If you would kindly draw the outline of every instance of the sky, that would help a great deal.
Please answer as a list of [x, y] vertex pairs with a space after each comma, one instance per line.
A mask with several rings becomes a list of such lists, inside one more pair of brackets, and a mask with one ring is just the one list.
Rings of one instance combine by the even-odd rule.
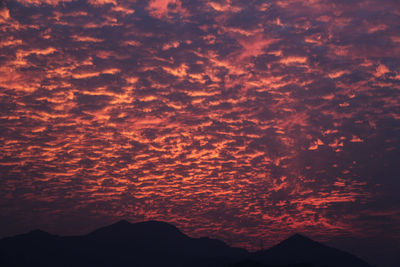
[[394, 267], [399, 265], [400, 230], [400, 6], [396, 0], [249, 0], [245, 1], [173, 0], [9, 0], [0, 3], [0, 236], [7, 236], [38, 228], [57, 234], [80, 234], [122, 219], [132, 221], [159, 220], [172, 223], [192, 237], [206, 236], [218, 238], [232, 245], [254, 250], [268, 247], [297, 232], [352, 252], [377, 265]]

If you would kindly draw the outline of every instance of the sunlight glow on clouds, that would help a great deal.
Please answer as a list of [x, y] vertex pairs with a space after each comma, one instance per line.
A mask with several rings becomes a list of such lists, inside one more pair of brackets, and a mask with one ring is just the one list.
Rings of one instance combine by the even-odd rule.
[[[31, 216], [37, 225], [59, 220], [66, 216], [89, 216], [106, 218], [155, 219], [173, 222], [193, 235], [214, 235], [236, 245], [258, 246], [258, 239], [277, 240], [293, 231], [309, 232], [316, 236], [365, 235], [363, 224], [376, 225], [376, 232], [389, 230], [400, 221], [392, 206], [398, 207], [398, 165], [400, 137], [399, 7], [389, 0], [379, 1], [261, 1], [188, 1], [170, 0], [134, 1], [94, 0], [60, 1], [19, 0], [7, 2], [0, 10], [0, 150], [0, 212], [17, 221]], [[389, 217], [390, 225], [380, 231], [379, 216]], [[370, 221], [357, 213], [371, 215]]]

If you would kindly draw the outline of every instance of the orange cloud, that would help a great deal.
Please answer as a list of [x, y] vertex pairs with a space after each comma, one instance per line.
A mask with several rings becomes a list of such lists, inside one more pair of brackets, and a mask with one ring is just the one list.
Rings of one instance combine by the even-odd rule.
[[[180, 0], [151, 0], [147, 8], [149, 11], [150, 15], [159, 19], [163, 19], [168, 18], [169, 11], [170, 12], [177, 12], [183, 15], [187, 14], [187, 10], [183, 8], [181, 3]], [[175, 6], [171, 9], [170, 6]]]

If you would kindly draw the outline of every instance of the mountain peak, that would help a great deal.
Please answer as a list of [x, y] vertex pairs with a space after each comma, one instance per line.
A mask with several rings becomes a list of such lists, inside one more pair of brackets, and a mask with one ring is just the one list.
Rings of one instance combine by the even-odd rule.
[[313, 247], [317, 247], [324, 246], [324, 245], [318, 242], [313, 240], [310, 238], [298, 233], [296, 233], [280, 243], [276, 246], [287, 246], [295, 248]]
[[296, 264], [300, 263], [311, 264], [315, 266], [326, 266], [329, 262], [328, 266], [343, 267], [371, 267], [367, 263], [352, 255], [334, 248], [329, 247], [323, 244], [313, 240], [301, 234], [296, 233], [285, 240], [267, 250], [256, 252], [254, 259], [255, 259], [265, 264]]
[[317, 242], [308, 237], [298, 233], [296, 233], [294, 234], [287, 239], [285, 240], [297, 241], [308, 242], [312, 241], [310, 242]]
[[39, 229], [34, 229], [36, 230], [33, 230], [27, 233], [27, 235], [39, 237], [42, 236], [48, 236], [52, 235], [44, 231]]
[[132, 225], [130, 222], [124, 219], [123, 219], [111, 225], [118, 226], [128, 226]]
[[131, 223], [126, 220], [121, 220], [113, 224], [96, 230], [90, 233], [89, 236], [96, 237], [105, 237], [113, 239], [117, 238], [144, 237], [148, 239], [152, 237], [155, 238], [189, 238], [180, 231], [180, 230], [173, 225], [165, 222], [157, 221], [150, 221], [134, 223]]
[[39, 229], [34, 229], [36, 230], [29, 231], [29, 232], [18, 235], [16, 237], [24, 239], [45, 239], [55, 237], [57, 237], [49, 233]]

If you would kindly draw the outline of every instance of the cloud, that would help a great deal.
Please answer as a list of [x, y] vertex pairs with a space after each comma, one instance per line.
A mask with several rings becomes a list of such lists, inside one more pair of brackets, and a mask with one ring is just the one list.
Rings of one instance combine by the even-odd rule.
[[[204, 3], [200, 1], [79, 1], [29, 1], [7, 2], [0, 10], [2, 39], [0, 45], [0, 211], [16, 221], [40, 222], [37, 213], [57, 222], [66, 214], [74, 214], [77, 226], [81, 217], [90, 216], [107, 220], [125, 217], [135, 220], [156, 219], [174, 222], [192, 235], [206, 235], [210, 232], [232, 244], [256, 247], [260, 238], [272, 243], [294, 231], [309, 233], [316, 236], [367, 235], [368, 229], [353, 213], [363, 213], [365, 222], [371, 214], [371, 224], [378, 228], [374, 214], [381, 212], [397, 223], [399, 217], [391, 211], [397, 206], [399, 139], [399, 79], [397, 18], [399, 11], [393, 1], [296, 1], [215, 1]], [[373, 203], [380, 203], [379, 208], [366, 208]], [[387, 232], [395, 227], [389, 223]]]

